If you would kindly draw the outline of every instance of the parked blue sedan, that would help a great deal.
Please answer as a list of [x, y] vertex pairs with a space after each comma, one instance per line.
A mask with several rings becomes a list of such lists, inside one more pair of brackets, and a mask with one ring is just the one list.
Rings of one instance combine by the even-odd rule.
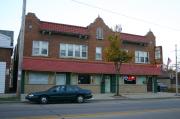
[[85, 100], [90, 99], [93, 97], [92, 94], [93, 93], [89, 90], [83, 89], [77, 86], [67, 85], [56, 85], [58, 86], [54, 86], [46, 91], [39, 92], [35, 92], [29, 93], [26, 97], [26, 99], [32, 102], [38, 102], [44, 104], [49, 103], [51, 101], [64, 101], [62, 100], [77, 101], [79, 103], [83, 103]]

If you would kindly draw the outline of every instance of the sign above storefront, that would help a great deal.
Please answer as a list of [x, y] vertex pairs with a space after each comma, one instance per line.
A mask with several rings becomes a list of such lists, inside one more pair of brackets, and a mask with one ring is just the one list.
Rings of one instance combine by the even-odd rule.
[[123, 79], [127, 81], [132, 81], [136, 80], [136, 77], [134, 76], [129, 75], [125, 75], [124, 77], [123, 75]]

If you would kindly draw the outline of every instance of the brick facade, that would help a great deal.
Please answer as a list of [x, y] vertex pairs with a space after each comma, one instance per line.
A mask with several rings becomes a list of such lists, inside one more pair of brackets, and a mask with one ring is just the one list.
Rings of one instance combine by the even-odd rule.
[[[76, 44], [87, 45], [88, 47], [88, 60], [91, 61], [95, 61], [95, 50], [97, 46], [102, 47], [102, 49], [105, 49], [108, 45], [109, 44], [108, 37], [114, 33], [104, 22], [101, 17], [96, 18], [95, 21], [88, 26], [83, 29], [87, 29], [87, 33], [89, 37], [88, 39], [81, 39], [78, 37], [72, 37], [64, 35], [59, 35], [55, 34], [55, 36], [52, 30], [43, 34], [42, 32], [43, 32], [40, 28], [41, 21], [32, 13], [29, 13], [26, 17], [26, 26], [25, 35], [24, 48], [25, 46], [24, 52], [24, 56], [31, 57], [32, 55], [32, 41], [35, 40], [39, 40], [48, 41], [49, 43], [49, 53], [48, 57], [51, 58], [60, 59], [59, 55], [60, 43]], [[125, 35], [129, 35], [135, 38], [138, 37], [142, 37], [146, 40], [145, 43], [146, 46], [126, 44], [122, 43], [121, 47], [123, 48], [121, 49], [127, 49], [130, 53], [134, 54], [135, 50], [145, 51], [149, 52], [149, 54], [150, 64], [154, 64], [156, 63], [155, 58], [155, 48], [156, 46], [155, 37], [151, 31], [149, 31], [145, 36], [141, 36], [123, 33], [119, 33], [121, 41], [122, 40], [126, 40], [127, 39], [122, 39]], [[97, 40], [96, 37], [96, 31], [97, 27], [99, 27], [103, 28], [104, 32], [104, 39], [102, 40]], [[162, 55], [161, 58], [157, 63], [162, 64]], [[133, 57], [133, 59], [131, 63], [135, 62]], [[104, 60], [104, 56], [103, 54], [103, 58]], [[65, 59], [68, 60], [70, 59]]]
[[[78, 62], [78, 61], [95, 63], [105, 63], [103, 50], [110, 45], [109, 44], [108, 37], [114, 34], [114, 31], [107, 26], [104, 22], [102, 18], [97, 17], [94, 22], [85, 27], [62, 24], [47, 22], [42, 21], [36, 17], [34, 13], [29, 13], [26, 17], [25, 35], [24, 48], [24, 58], [32, 58], [44, 60], [61, 61], [61, 60]], [[138, 66], [156, 67], [157, 63], [162, 64], [162, 50], [161, 53], [161, 59], [155, 60], [155, 52], [156, 44], [155, 37], [150, 30], [145, 36], [142, 36], [124, 33], [119, 33], [120, 39], [121, 41], [120, 48], [128, 50], [129, 53], [133, 54], [133, 59], [129, 63], [135, 67]], [[87, 59], [63, 58], [60, 57], [60, 43], [73, 44], [80, 45], [84, 45], [88, 46], [88, 54]], [[48, 56], [32, 56], [33, 41], [48, 41]], [[135, 64], [135, 51], [143, 51], [149, 53], [149, 60], [147, 64]], [[80, 87], [84, 87], [89, 89], [93, 89], [93, 92], [98, 93], [102, 92], [102, 84], [97, 85], [91, 84], [93, 85], [79, 85]], [[145, 85], [138, 84], [131, 86], [130, 90], [137, 90], [133, 92], [147, 92], [147, 86]], [[96, 29], [99, 27], [103, 29], [103, 40], [96, 40]], [[95, 57], [96, 51], [96, 47], [102, 47], [102, 60], [96, 60]], [[145, 81], [148, 76], [153, 77], [157, 75], [156, 73], [148, 74], [149, 73], [142, 74], [139, 67], [138, 71], [139, 73], [133, 75], [143, 75]], [[64, 73], [70, 73], [70, 77], [75, 73], [77, 74], [82, 72], [69, 72], [70, 71], [64, 72], [49, 70], [49, 73], [53, 72]], [[128, 88], [127, 85], [122, 85], [120, 92], [130, 92], [123, 88]], [[25, 84], [25, 92], [30, 92], [30, 85]], [[24, 67], [24, 71], [27, 72], [27, 77], [29, 72], [33, 71], [33, 69], [30, 70]], [[87, 74], [93, 75], [97, 73], [90, 72]], [[112, 74], [112, 72], [108, 72], [105, 74]], [[132, 69], [128, 69], [128, 73]], [[24, 79], [27, 81], [28, 77]], [[125, 75], [129, 75], [126, 72]], [[42, 71], [44, 71], [42, 67]], [[48, 86], [52, 84], [48, 84]]]

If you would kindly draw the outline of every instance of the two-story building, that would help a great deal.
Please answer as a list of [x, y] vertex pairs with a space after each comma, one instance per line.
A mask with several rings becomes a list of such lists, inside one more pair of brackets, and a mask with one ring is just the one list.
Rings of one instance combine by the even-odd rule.
[[[34, 13], [29, 13], [26, 15], [25, 28], [24, 51], [23, 60], [23, 64], [22, 89], [23, 93], [27, 93], [33, 91], [38, 91], [47, 89], [52, 86], [57, 85], [65, 85], [63, 84], [76, 85], [87, 89], [91, 89], [95, 93], [114, 93], [116, 88], [115, 71], [113, 63], [109, 62], [105, 62], [104, 49], [109, 46], [109, 42], [108, 37], [115, 32], [107, 26], [104, 22], [102, 18], [97, 17], [94, 22], [90, 24], [86, 27], [42, 21], [36, 17]], [[162, 46], [157, 47], [156, 44], [155, 37], [150, 30], [145, 36], [143, 36], [125, 33], [119, 33], [121, 42], [120, 48], [124, 49], [133, 54], [133, 59], [128, 63], [122, 65], [119, 82], [119, 91], [122, 93], [140, 93], [156, 91], [156, 78], [160, 72], [160, 68], [158, 64], [162, 64]]]
[[10, 73], [11, 69], [11, 58], [13, 51], [13, 36], [14, 32], [13, 31], [1, 30], [0, 31], [0, 93], [5, 93], [9, 92], [12, 86], [12, 81], [10, 75], [11, 77]]

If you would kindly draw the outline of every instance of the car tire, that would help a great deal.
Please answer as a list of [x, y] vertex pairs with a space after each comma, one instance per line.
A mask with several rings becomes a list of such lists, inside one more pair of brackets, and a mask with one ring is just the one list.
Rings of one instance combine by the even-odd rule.
[[77, 102], [79, 103], [83, 103], [84, 101], [84, 97], [80, 95], [78, 96], [77, 97]]
[[47, 96], [41, 96], [40, 99], [40, 103], [43, 104], [47, 104], [48, 103], [48, 99]]

